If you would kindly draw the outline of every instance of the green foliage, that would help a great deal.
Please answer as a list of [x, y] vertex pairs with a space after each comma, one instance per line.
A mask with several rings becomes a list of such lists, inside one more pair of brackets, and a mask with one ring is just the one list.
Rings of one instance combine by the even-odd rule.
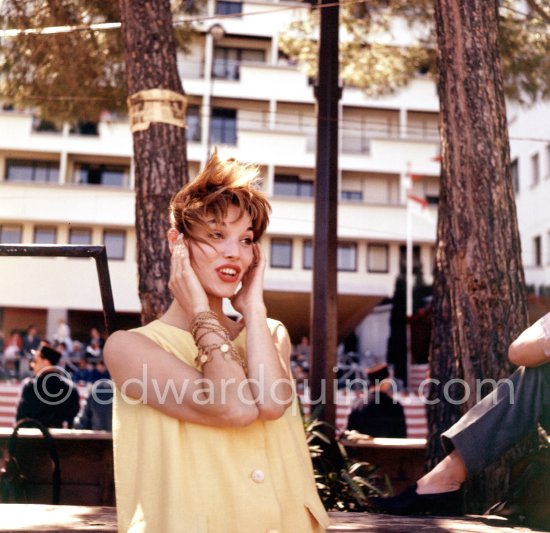
[[[405, 85], [419, 74], [433, 76], [437, 73], [435, 53], [435, 33], [432, 0], [369, 0], [368, 2], [342, 6], [340, 17], [340, 77], [345, 84], [360, 87], [368, 96], [378, 96], [390, 93]], [[514, 0], [501, 0], [500, 5], [500, 44], [506, 94], [514, 100], [527, 102], [550, 96], [550, 9], [539, 0], [529, 0], [532, 9], [525, 13], [516, 11]], [[317, 66], [317, 41], [319, 22], [319, 10], [313, 10], [301, 20], [294, 22], [286, 33], [282, 33], [279, 40], [280, 49], [288, 56], [299, 61], [309, 76], [315, 77]]]
[[[4, 99], [13, 102], [17, 108], [34, 107], [37, 115], [58, 124], [67, 121], [97, 121], [102, 111], [126, 112], [126, 85], [125, 68], [120, 29], [94, 30], [88, 28], [90, 24], [121, 22], [118, 1], [104, 0], [54, 0], [47, 2], [36, 0], [4, 0], [0, 15], [3, 21], [3, 28], [18, 29], [76, 26], [78, 30], [61, 33], [22, 34], [1, 39], [2, 52], [0, 61], [1, 93]], [[197, 10], [197, 2], [180, 2], [173, 3], [173, 10], [175, 14]], [[180, 26], [176, 32], [176, 39], [181, 48], [188, 43], [190, 33], [188, 27]]]
[[350, 460], [343, 445], [332, 438], [328, 437], [324, 429], [330, 428], [329, 425], [314, 418], [304, 421], [307, 442], [314, 467], [314, 472], [318, 491], [325, 508], [329, 511], [349, 511], [360, 512], [368, 509], [368, 496], [391, 495], [391, 486], [388, 478], [377, 473], [377, 467], [367, 462], [354, 462]]

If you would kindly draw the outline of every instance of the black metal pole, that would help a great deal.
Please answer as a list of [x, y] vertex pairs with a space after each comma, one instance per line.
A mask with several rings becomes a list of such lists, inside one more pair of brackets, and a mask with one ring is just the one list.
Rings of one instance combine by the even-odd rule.
[[315, 214], [313, 246], [314, 258], [311, 327], [311, 344], [312, 350], [311, 373], [311, 388], [312, 410], [317, 409], [316, 402], [323, 405], [323, 409], [319, 411], [319, 418], [335, 427], [336, 417], [336, 409], [334, 393], [337, 341], [337, 221], [338, 133], [338, 102], [340, 97], [339, 78], [338, 36], [339, 32], [339, 6], [321, 7], [333, 0], [320, 0], [320, 32], [318, 74], [318, 83], [316, 87], [317, 116], [316, 168], [315, 187]]
[[116, 316], [107, 259], [106, 250], [104, 245], [93, 246], [83, 245], [62, 245], [10, 244], [0, 244], [0, 256], [6, 256], [59, 257], [91, 258], [95, 259], [103, 308], [104, 320], [107, 334], [110, 334], [117, 330], [116, 321]]

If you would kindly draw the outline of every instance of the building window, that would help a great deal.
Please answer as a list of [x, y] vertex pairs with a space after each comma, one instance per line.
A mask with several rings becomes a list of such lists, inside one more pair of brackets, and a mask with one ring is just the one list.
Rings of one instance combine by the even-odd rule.
[[33, 242], [36, 244], [56, 244], [57, 238], [57, 229], [54, 227], [46, 227], [36, 226], [34, 229], [34, 238]]
[[260, 62], [258, 63], [265, 63], [265, 51], [257, 49], [229, 48], [225, 47], [215, 47], [212, 70], [212, 76], [217, 79], [239, 80], [240, 76], [240, 64]]
[[356, 191], [342, 190], [341, 193], [341, 200], [348, 201], [356, 201], [361, 202], [363, 199], [363, 195], [362, 191]]
[[103, 234], [103, 243], [106, 247], [107, 255], [109, 259], [116, 259], [120, 260], [124, 259], [125, 255], [125, 251], [126, 235], [125, 231], [119, 230], [105, 230]]
[[80, 121], [70, 127], [69, 133], [71, 134], [87, 136], [99, 136], [98, 126], [98, 122], [90, 122]]
[[215, 13], [221, 15], [225, 15], [238, 14], [242, 13], [242, 2], [236, 2], [221, 0], [217, 0], [215, 8]]
[[200, 142], [201, 138], [201, 128], [200, 111], [199, 106], [195, 105], [191, 105], [187, 107], [186, 118], [186, 140], [192, 142]]
[[311, 240], [306, 240], [308, 241], [303, 241], [303, 256], [302, 261], [303, 269], [309, 270], [312, 269], [313, 263], [313, 245]]
[[389, 249], [387, 244], [368, 244], [367, 249], [367, 271], [374, 273], [385, 273], [389, 272]]
[[533, 187], [539, 184], [540, 178], [540, 176], [539, 153], [532, 155], [531, 159], [532, 175], [531, 184]]
[[5, 177], [6, 181], [25, 182], [54, 183], [59, 181], [59, 164], [56, 162], [32, 160], [6, 159], [6, 173]]
[[82, 163], [77, 163], [75, 166], [75, 182], [82, 184], [86, 184], [121, 187], [127, 186], [129, 179], [129, 168], [121, 165], [94, 164]]
[[210, 137], [211, 143], [216, 144], [236, 145], [237, 139], [236, 125], [237, 119], [237, 112], [235, 109], [213, 108], [212, 112]]
[[22, 226], [16, 225], [0, 225], [0, 243], [5, 244], [16, 244], [22, 242]]
[[518, 194], [520, 190], [519, 175], [519, 160], [516, 158], [511, 164], [511, 177], [512, 181], [513, 189], [516, 194]]
[[337, 269], [340, 271], [357, 271], [357, 247], [356, 243], [338, 243], [337, 248]]
[[92, 242], [92, 233], [91, 229], [87, 228], [70, 228], [69, 233], [69, 244], [74, 245], [90, 245]]
[[271, 253], [270, 266], [274, 268], [292, 268], [292, 239], [271, 239]]
[[313, 181], [303, 180], [298, 176], [280, 175], [275, 175], [274, 182], [274, 196], [303, 197], [312, 198], [314, 194], [314, 185]]
[[533, 240], [534, 256], [534, 266], [539, 267], [542, 265], [542, 257], [541, 242], [541, 238], [540, 236], [536, 236]]

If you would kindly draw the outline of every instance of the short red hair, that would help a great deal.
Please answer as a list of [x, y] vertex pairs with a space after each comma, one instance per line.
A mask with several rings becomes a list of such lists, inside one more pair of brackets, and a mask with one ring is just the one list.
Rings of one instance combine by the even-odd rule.
[[264, 194], [258, 188], [260, 177], [257, 165], [246, 164], [240, 163], [234, 159], [221, 160], [215, 150], [199, 175], [183, 187], [173, 198], [170, 205], [170, 218], [172, 227], [180, 233], [196, 239], [196, 227], [205, 227], [207, 217], [213, 217], [219, 225], [227, 215], [229, 206], [233, 205], [240, 209], [241, 214], [248, 213], [251, 218], [255, 242], [263, 235], [267, 227], [271, 210], [270, 204]]

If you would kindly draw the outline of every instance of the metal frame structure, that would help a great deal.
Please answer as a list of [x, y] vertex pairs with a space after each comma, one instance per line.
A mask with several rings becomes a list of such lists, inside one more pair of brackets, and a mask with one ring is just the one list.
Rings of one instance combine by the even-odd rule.
[[92, 258], [95, 260], [99, 283], [105, 325], [107, 336], [116, 331], [116, 316], [109, 272], [106, 250], [104, 245], [95, 246], [83, 245], [43, 245], [21, 244], [0, 244], [0, 256], [12, 256], [19, 257], [23, 256], [44, 257], [63, 257]]

